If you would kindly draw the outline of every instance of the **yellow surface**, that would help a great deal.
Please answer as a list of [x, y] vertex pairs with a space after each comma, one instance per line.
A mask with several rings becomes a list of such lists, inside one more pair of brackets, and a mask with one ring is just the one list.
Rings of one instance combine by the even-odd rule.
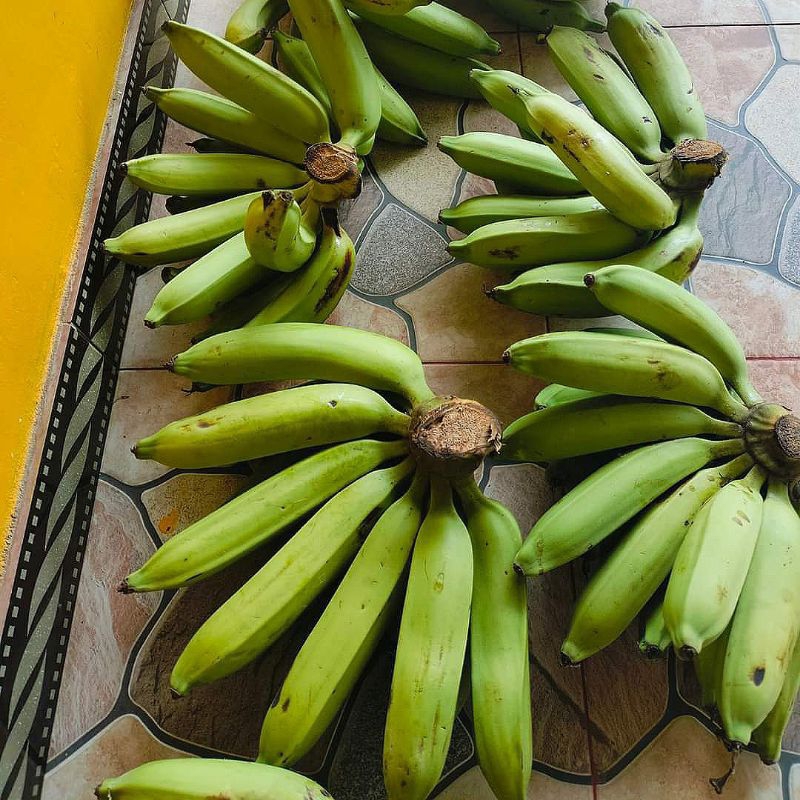
[[0, 29], [0, 50], [3, 54], [3, 67], [0, 73], [0, 230], [2, 253], [0, 279], [0, 518], [0, 545], [14, 509], [34, 420], [54, 337], [75, 239], [113, 83], [130, 9], [130, 0], [106, 0], [102, 3], [14, 3], [6, 9]]

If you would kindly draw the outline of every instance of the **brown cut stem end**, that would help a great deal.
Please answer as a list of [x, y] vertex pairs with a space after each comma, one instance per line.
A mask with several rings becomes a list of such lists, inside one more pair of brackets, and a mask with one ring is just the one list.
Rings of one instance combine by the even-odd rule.
[[[313, 194], [321, 201], [334, 202], [339, 199], [354, 198], [361, 192], [361, 176], [358, 156], [354, 148], [345, 145], [321, 142], [309, 146], [306, 152], [304, 166], [310, 178], [319, 185]], [[329, 187], [328, 191], [323, 191], [321, 187]]]

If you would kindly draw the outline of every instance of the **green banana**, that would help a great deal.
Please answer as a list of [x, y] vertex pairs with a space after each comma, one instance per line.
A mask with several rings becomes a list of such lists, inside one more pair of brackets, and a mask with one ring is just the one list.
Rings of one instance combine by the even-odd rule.
[[486, 268], [519, 270], [526, 267], [543, 265], [555, 259], [562, 260], [585, 258], [594, 255], [598, 257], [618, 257], [633, 248], [643, 245], [651, 237], [649, 232], [638, 231], [623, 223], [604, 209], [581, 213], [500, 221], [482, 227], [460, 239], [451, 241], [447, 248], [451, 254], [463, 260]]
[[195, 686], [210, 683], [234, 673], [258, 657], [292, 624], [308, 605], [343, 569], [360, 548], [364, 531], [371, 525], [371, 517], [389, 504], [398, 485], [413, 471], [415, 462], [409, 457], [397, 465], [367, 474], [343, 489], [316, 512], [263, 567], [205, 621], [189, 641], [172, 670], [170, 684], [175, 693], [185, 695]]
[[198, 195], [185, 197], [177, 195], [171, 195], [165, 199], [165, 209], [171, 216], [179, 213], [204, 207], [230, 198], [230, 195], [212, 196], [204, 196]]
[[676, 342], [706, 357], [732, 385], [748, 406], [764, 402], [750, 382], [745, 354], [741, 345], [731, 329], [709, 306], [670, 280], [650, 271], [623, 265], [604, 267], [586, 276], [585, 281], [596, 298], [609, 310], [625, 317], [671, 341]]
[[363, 19], [395, 35], [415, 42], [450, 55], [467, 57], [500, 54], [500, 44], [495, 40], [477, 23], [454, 10], [437, 2], [431, 2], [414, 8], [402, 15], [389, 15], [376, 12], [373, 4], [368, 0], [345, 0], [345, 5]]
[[179, 58], [191, 72], [220, 94], [260, 117], [289, 136], [307, 144], [330, 140], [328, 119], [323, 108], [310, 92], [269, 64], [231, 43], [210, 33], [169, 19], [162, 28]]
[[471, 477], [457, 484], [457, 492], [464, 506], [473, 555], [473, 586], [470, 625], [470, 667], [475, 738], [479, 764], [495, 796], [501, 800], [524, 800], [527, 796], [532, 764], [532, 741], [526, 582], [510, 568], [521, 543], [519, 528], [512, 514], [499, 503], [484, 496]]
[[319, 620], [296, 657], [280, 690], [267, 713], [261, 732], [259, 761], [275, 764], [293, 764], [306, 753], [326, 730], [346, 700], [367, 663], [385, 629], [389, 614], [394, 609], [402, 579], [422, 518], [428, 479], [423, 473], [417, 473], [409, 490], [382, 514], [359, 551]]
[[474, 132], [455, 136], [442, 136], [437, 145], [462, 168], [472, 173], [489, 179], [502, 181], [515, 189], [515, 193], [527, 193], [556, 196], [569, 196], [582, 194], [584, 190], [580, 182], [545, 145], [498, 133]]
[[661, 230], [674, 225], [677, 214], [677, 204], [646, 174], [628, 149], [588, 113], [555, 94], [535, 95], [520, 92], [518, 96], [524, 104], [529, 118], [529, 125], [578, 179], [585, 189], [614, 215], [634, 228], [650, 230]]
[[586, 106], [594, 118], [642, 160], [651, 163], [658, 163], [663, 156], [661, 148], [661, 130], [655, 113], [629, 77], [610, 54], [602, 48], [597, 40], [577, 29], [557, 26], [548, 33], [546, 41], [550, 55], [559, 71]]
[[256, 262], [270, 269], [285, 272], [294, 272], [308, 261], [316, 246], [320, 209], [319, 205], [311, 199], [306, 200], [302, 206], [295, 199], [292, 191], [265, 191], [251, 202], [247, 210], [244, 223], [244, 236], [247, 248]]
[[225, 39], [251, 53], [257, 53], [262, 47], [269, 32], [289, 10], [286, 0], [243, 0], [229, 18], [225, 32]]
[[[196, 152], [201, 153], [221, 153], [244, 154], [258, 154], [253, 150], [246, 147], [237, 145], [224, 141], [207, 137], [202, 137], [185, 144]], [[299, 147], [302, 149], [304, 145], [298, 142]], [[258, 123], [259, 127], [263, 124], [259, 119]], [[205, 95], [208, 97], [216, 97], [211, 95]], [[245, 113], [250, 114], [250, 112]]]
[[719, 705], [724, 729], [729, 740], [744, 745], [749, 743], [752, 733], [765, 719], [778, 700], [789, 666], [790, 657], [800, 634], [800, 518], [790, 502], [786, 482], [771, 480], [764, 503], [760, 529], [750, 565], [733, 618], [725, 657], [721, 694]]
[[610, 396], [602, 396], [559, 403], [550, 408], [528, 414], [512, 422], [505, 430], [503, 436], [503, 455], [511, 461], [546, 462], [645, 443], [688, 436], [708, 435], [732, 438], [743, 435], [742, 427], [734, 422], [713, 418], [694, 406], [679, 404], [670, 404]]
[[305, 156], [306, 146], [301, 140], [291, 136], [245, 109], [224, 98], [193, 89], [146, 87], [143, 92], [163, 113], [180, 124], [205, 135], [229, 144], [240, 146], [275, 158], [301, 165]]
[[473, 69], [488, 69], [488, 65], [471, 58], [449, 55], [421, 44], [397, 37], [378, 26], [356, 16], [354, 22], [376, 67], [392, 82], [439, 94], [457, 97], [478, 99], [480, 95], [468, 76]]
[[383, 759], [384, 782], [389, 800], [425, 800], [440, 778], [450, 743], [467, 641], [473, 578], [472, 551], [468, 532], [455, 510], [450, 487], [444, 478], [431, 477], [431, 498], [429, 510], [420, 528], [414, 548], [399, 633], [384, 740]]
[[270, 273], [268, 282], [261, 284], [250, 291], [240, 295], [214, 311], [211, 317], [212, 321], [208, 328], [193, 337], [191, 341], [195, 344], [211, 337], [244, 327], [254, 316], [262, 311], [281, 295], [298, 277], [297, 273]]
[[504, 353], [504, 359], [518, 369], [550, 381], [567, 383], [580, 388], [609, 393], [654, 398], [710, 407], [737, 421], [745, 420], [748, 409], [731, 396], [716, 368], [704, 357], [678, 346], [664, 342], [600, 333], [565, 331], [541, 335], [515, 343]]
[[493, 0], [492, 6], [497, 13], [533, 31], [546, 32], [554, 25], [567, 26], [595, 32], [603, 32], [606, 28], [605, 23], [592, 17], [578, 0]]
[[317, 507], [346, 486], [386, 461], [402, 456], [407, 452], [407, 442], [401, 441], [356, 440], [326, 449], [298, 462], [243, 493], [166, 541], [145, 564], [126, 578], [120, 588], [125, 592], [141, 592], [175, 588], [192, 584], [218, 572], [263, 544]]
[[358, 153], [365, 154], [371, 152], [381, 115], [381, 102], [378, 84], [369, 54], [341, 0], [288, 0], [296, 24], [309, 48], [327, 91], [334, 120], [339, 132], [340, 142], [353, 147]]
[[766, 478], [762, 469], [755, 465], [745, 477], [727, 484], [701, 509], [678, 551], [665, 595], [664, 614], [675, 648], [683, 656], [691, 657], [723, 632], [731, 620], [746, 577], [758, 536], [763, 506], [760, 490]]
[[135, 458], [155, 460], [170, 467], [195, 468], [226, 465], [294, 450], [360, 438], [379, 431], [402, 436], [408, 432], [408, 416], [398, 411], [373, 390], [351, 384], [330, 384], [305, 385], [231, 402], [206, 412], [170, 423], [154, 434], [138, 441], [133, 450]]
[[497, 222], [530, 218], [570, 216], [603, 209], [601, 205], [591, 196], [567, 197], [540, 197], [520, 195], [480, 195], [463, 201], [455, 207], [442, 209], [439, 214], [439, 222], [449, 225], [464, 233], [471, 233], [479, 228]]
[[206, 800], [211, 796], [224, 797], [228, 800], [330, 800], [330, 794], [310, 778], [276, 767], [251, 762], [217, 759], [180, 758], [152, 761], [141, 765], [118, 777], [107, 779], [96, 788], [95, 793], [99, 800], [142, 800], [159, 797], [186, 800]]
[[145, 325], [152, 328], [160, 326], [195, 322], [213, 312], [216, 308], [251, 288], [263, 280], [265, 270], [253, 260], [245, 244], [244, 233], [236, 235], [176, 274], [171, 280], [160, 289], [145, 317]]
[[417, 7], [427, 4], [431, 0], [362, 0], [374, 13], [378, 13], [386, 15], [402, 15], [407, 13]]
[[591, 398], [602, 397], [608, 396], [603, 393], [593, 392], [589, 390], [577, 389], [557, 383], [551, 383], [542, 389], [536, 396], [534, 402], [535, 410], [542, 410], [564, 403]]
[[546, 89], [533, 81], [514, 72], [503, 70], [490, 69], [488, 70], [474, 70], [470, 73], [470, 77], [483, 97], [490, 105], [517, 125], [524, 138], [540, 141], [529, 125], [528, 117], [523, 104], [517, 98], [518, 91], [523, 90], [531, 94], [542, 93], [549, 93]]
[[664, 492], [714, 459], [737, 455], [743, 451], [742, 440], [711, 441], [699, 438], [683, 438], [642, 447], [615, 459], [599, 468], [544, 513], [536, 523], [515, 559], [516, 566], [527, 575], [542, 574], [570, 561], [585, 553], [646, 507]]
[[773, 764], [780, 760], [783, 735], [791, 719], [800, 685], [800, 640], [799, 638], [790, 657], [786, 676], [779, 696], [775, 704], [765, 719], [753, 733], [752, 743], [762, 760], [765, 764]]
[[331, 102], [324, 82], [307, 44], [303, 39], [288, 34], [277, 29], [270, 33], [282, 67], [287, 74], [311, 92], [325, 109], [328, 116], [332, 119], [332, 111]]
[[663, 617], [663, 602], [659, 602], [647, 618], [642, 636], [638, 644], [640, 652], [648, 658], [655, 659], [664, 655], [671, 646], [671, 641]]
[[399, 341], [368, 331], [339, 326], [304, 323], [285, 323], [225, 333], [199, 343], [173, 358], [168, 365], [169, 369], [196, 382], [222, 385], [303, 378], [361, 384], [377, 390], [397, 393], [416, 406], [434, 396], [426, 382], [421, 361], [415, 352]]
[[602, 565], [592, 576], [577, 601], [567, 636], [560, 651], [570, 663], [578, 663], [612, 643], [626, 630], [668, 575], [678, 550], [698, 511], [725, 483], [738, 477], [752, 464], [752, 458], [744, 454], [720, 466], [702, 469], [637, 517]]
[[652, 15], [640, 8], [624, 8], [614, 2], [609, 2], [605, 8], [608, 24], [608, 34], [642, 94], [655, 112], [664, 134], [676, 144], [686, 139], [707, 139], [708, 131], [705, 116], [689, 71], [667, 32]]
[[718, 709], [724, 662], [730, 628], [730, 625], [722, 634], [703, 648], [693, 659], [693, 665], [701, 690], [701, 706], [711, 712]]
[[148, 221], [128, 229], [118, 236], [104, 240], [103, 246], [106, 252], [126, 262], [148, 267], [196, 258], [204, 255], [243, 230], [248, 205], [261, 193], [250, 193], [192, 210], [169, 216]]
[[267, 188], [300, 186], [308, 180], [307, 173], [292, 164], [264, 156], [241, 154], [189, 154], [157, 153], [132, 160], [122, 164], [122, 171], [132, 183], [153, 192], [161, 194], [196, 195], [216, 195], [233, 194]]

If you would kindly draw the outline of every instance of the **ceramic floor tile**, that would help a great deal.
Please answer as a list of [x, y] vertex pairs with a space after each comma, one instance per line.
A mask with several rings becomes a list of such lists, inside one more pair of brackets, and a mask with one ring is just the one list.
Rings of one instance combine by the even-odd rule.
[[764, 0], [766, 6], [769, 13], [769, 21], [775, 24], [796, 24], [800, 22], [800, 8], [795, 0]]
[[[711, 800], [718, 796], [708, 781], [725, 773], [730, 765], [730, 756], [724, 745], [695, 720], [689, 717], [680, 717], [675, 720], [617, 776], [607, 783], [598, 785], [597, 794], [598, 800], [662, 800], [666, 796], [678, 800]], [[743, 752], [738, 761], [736, 771], [725, 787], [724, 796], [730, 800], [781, 800], [780, 772], [777, 767], [764, 767], [754, 754]]]
[[[628, 4], [643, 8], [656, 17], [664, 26], [671, 27], [691, 24], [699, 26], [758, 24], [764, 23], [765, 19], [757, 0], [730, 0], [721, 3], [717, 0], [633, 0]], [[793, 0], [787, 0], [790, 4]]]
[[793, 26], [779, 26], [774, 29], [779, 45], [782, 57], [789, 60], [800, 60], [800, 26], [795, 25]]
[[[784, 733], [782, 745], [784, 750], [796, 754], [800, 754], [800, 702], [796, 701], [793, 711]], [[797, 784], [797, 789], [800, 790], [800, 775], [796, 775], [794, 780]], [[800, 765], [797, 771], [800, 772]]]
[[504, 351], [510, 343], [546, 331], [544, 318], [510, 309], [491, 300], [484, 293], [484, 288], [507, 280], [503, 276], [470, 264], [460, 264], [440, 273], [431, 281], [397, 300], [397, 305], [411, 315], [417, 335], [418, 351], [423, 361], [442, 362], [486, 361], [500, 362]]
[[362, 186], [360, 194], [356, 199], [343, 201], [339, 207], [339, 222], [354, 242], [358, 242], [365, 227], [385, 197], [385, 192], [375, 179], [372, 167], [368, 164], [362, 174]]
[[790, 772], [789, 781], [790, 795], [789, 800], [800, 800], [800, 765], [793, 765]]
[[780, 360], [776, 359], [750, 360], [749, 365], [751, 377], [754, 384], [768, 401], [778, 403], [792, 409], [800, 409], [800, 361], [793, 359]]
[[227, 402], [231, 399], [231, 388], [223, 387], [206, 392], [196, 392], [187, 394], [181, 390], [187, 386], [186, 380], [163, 370], [125, 370], [120, 373], [109, 427], [108, 438], [115, 445], [106, 449], [101, 469], [105, 473], [127, 484], [143, 483], [164, 474], [169, 469], [153, 461], [137, 460], [129, 450], [142, 437], [152, 434], [169, 422], [196, 414]]
[[[592, 796], [592, 789], [590, 785], [583, 785], [557, 780], [539, 772], [533, 772], [526, 796], [532, 800], [590, 800]], [[435, 797], [439, 800], [494, 800], [495, 798], [479, 767], [473, 767], [455, 780], [443, 791]]]
[[146, 761], [184, 757], [188, 754], [163, 744], [152, 735], [137, 718], [131, 715], [124, 715], [116, 719], [67, 759], [49, 771], [44, 782], [42, 800], [69, 800], [90, 797], [95, 789], [105, 778], [120, 775]]
[[789, 208], [783, 232], [778, 258], [778, 269], [780, 274], [795, 285], [800, 286], [800, 197], [797, 197]]
[[339, 305], [328, 320], [330, 324], [352, 327], [376, 332], [407, 344], [410, 340], [408, 326], [405, 320], [394, 310], [361, 298], [352, 291], [347, 291]]

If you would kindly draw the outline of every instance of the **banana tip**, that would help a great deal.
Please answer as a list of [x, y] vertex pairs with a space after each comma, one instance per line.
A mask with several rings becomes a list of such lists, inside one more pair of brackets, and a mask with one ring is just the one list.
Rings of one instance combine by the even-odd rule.
[[175, 372], [175, 361], [176, 357], [171, 357], [168, 361], [164, 362], [163, 367], [166, 371]]
[[690, 661], [696, 657], [698, 653], [697, 649], [689, 645], [682, 645], [678, 650], [678, 656], [681, 660], [686, 661]]
[[144, 326], [149, 329], [155, 329], [157, 324], [153, 321], [149, 319], [145, 318], [144, 321]]
[[578, 662], [575, 661], [568, 655], [562, 650], [559, 655], [559, 660], [561, 667], [567, 667], [572, 668], [578, 666]]
[[124, 594], [131, 594], [135, 592], [130, 586], [126, 577], [117, 586], [117, 592]]
[[587, 273], [583, 278], [584, 284], [589, 288], [595, 285], [596, 279], [593, 273]]
[[516, 562], [513, 563], [513, 568], [514, 570], [518, 575], [525, 576], [525, 572], [522, 566]]
[[188, 687], [181, 688], [171, 685], [170, 690], [171, 697], [174, 699], [178, 699], [184, 697], [188, 692]]
[[[503, 363], [508, 364], [510, 364], [511, 360], [511, 355], [509, 350], [505, 350], [502, 355], [502, 359]], [[515, 565], [515, 569], [517, 567], [516, 563]]]

